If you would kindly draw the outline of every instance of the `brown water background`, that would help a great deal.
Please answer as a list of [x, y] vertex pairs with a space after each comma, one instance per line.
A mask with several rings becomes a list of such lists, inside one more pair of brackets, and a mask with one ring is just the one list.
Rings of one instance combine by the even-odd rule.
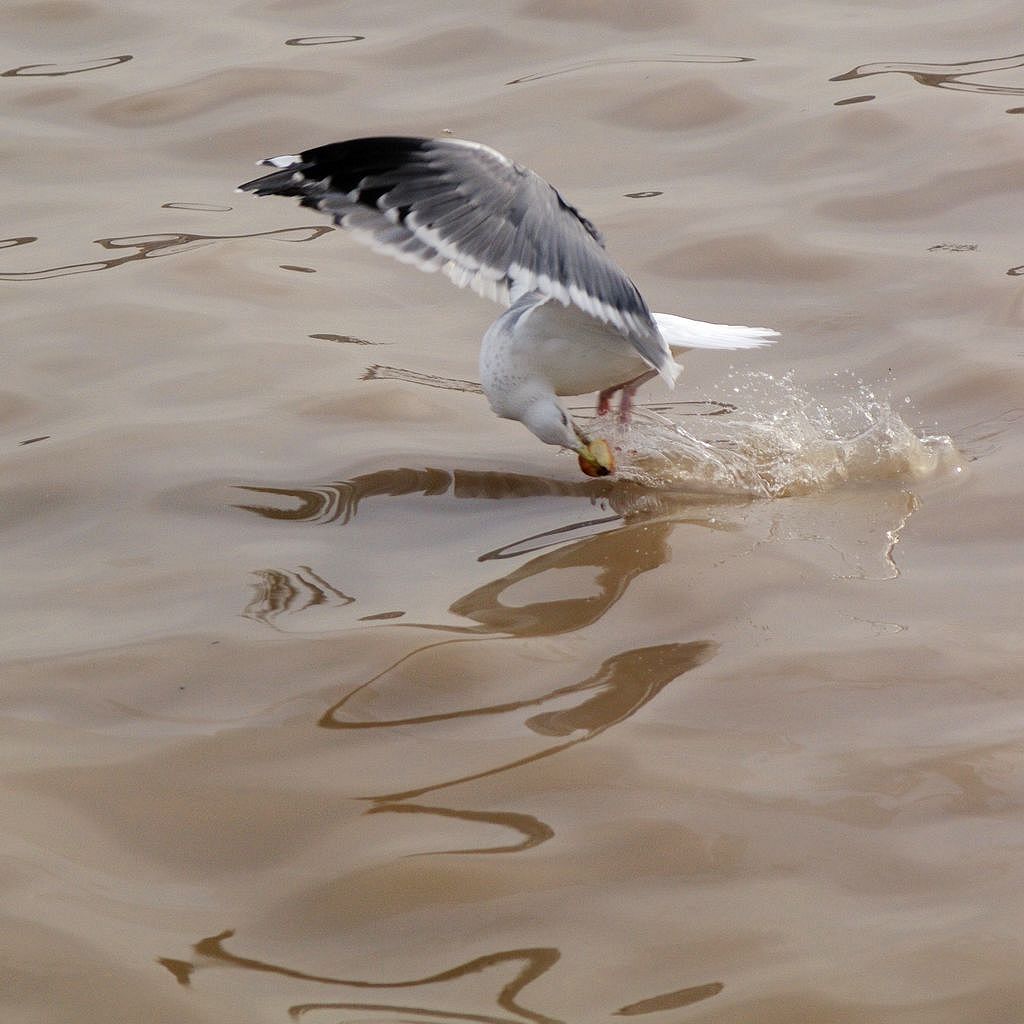
[[[1024, 289], [1024, 50], [1019, 3], [609, 0], [176, 3], [15, 0], [0, 8], [1, 232], [0, 589], [0, 1015], [5, 1022], [595, 1022], [635, 1016], [656, 1024], [1001, 1024], [1022, 1019], [1024, 942], [1024, 557]], [[772, 381], [764, 423], [788, 402], [836, 411], [875, 397], [920, 435], [949, 435], [963, 456], [961, 472], [910, 473], [871, 461], [844, 487], [832, 479], [789, 498], [703, 497], [581, 479], [573, 461], [490, 414], [482, 397], [369, 365], [469, 381], [493, 306], [366, 251], [293, 204], [233, 194], [258, 158], [365, 133], [443, 134], [490, 143], [549, 178], [605, 232], [610, 248], [657, 310], [782, 330], [773, 350], [691, 355], [679, 394], [698, 413], [748, 402]]]

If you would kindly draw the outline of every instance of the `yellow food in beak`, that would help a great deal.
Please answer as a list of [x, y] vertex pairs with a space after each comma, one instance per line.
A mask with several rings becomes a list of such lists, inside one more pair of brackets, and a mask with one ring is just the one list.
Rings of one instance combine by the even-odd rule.
[[579, 466], [583, 473], [590, 477], [601, 477], [613, 473], [615, 469], [615, 461], [613, 453], [607, 442], [602, 439], [596, 439], [589, 442], [583, 443], [577, 450]]

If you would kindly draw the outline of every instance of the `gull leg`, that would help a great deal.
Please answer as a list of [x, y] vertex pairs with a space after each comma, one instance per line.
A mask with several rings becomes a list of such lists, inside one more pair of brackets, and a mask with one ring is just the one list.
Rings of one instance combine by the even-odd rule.
[[[629, 425], [635, 392], [640, 386], [658, 375], [658, 371], [652, 369], [612, 390], [622, 390], [618, 413], [618, 418], [621, 425]], [[606, 393], [602, 392], [602, 397]]]
[[599, 392], [596, 414], [599, 417], [606, 415], [610, 410], [612, 397], [623, 385], [612, 387]]
[[657, 376], [657, 371], [652, 369], [624, 383], [605, 389], [599, 393], [596, 414], [599, 417], [607, 414], [610, 410], [612, 397], [618, 392], [622, 391], [618, 414], [619, 422], [624, 425], [629, 424], [634, 394], [638, 387]]

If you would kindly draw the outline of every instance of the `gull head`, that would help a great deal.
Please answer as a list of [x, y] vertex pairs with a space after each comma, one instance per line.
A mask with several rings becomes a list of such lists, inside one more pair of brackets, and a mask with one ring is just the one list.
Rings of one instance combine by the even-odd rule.
[[587, 476], [594, 477], [606, 476], [615, 471], [614, 456], [608, 443], [602, 439], [592, 439], [588, 438], [553, 394], [545, 393], [534, 396], [518, 410], [515, 416], [536, 436], [545, 443], [569, 449], [577, 454], [580, 468]]
[[545, 390], [538, 394], [534, 388], [527, 391], [520, 391], [505, 401], [497, 402], [492, 398], [492, 408], [501, 416], [518, 420], [544, 443], [566, 448], [576, 451], [584, 439], [569, 414], [554, 394]]

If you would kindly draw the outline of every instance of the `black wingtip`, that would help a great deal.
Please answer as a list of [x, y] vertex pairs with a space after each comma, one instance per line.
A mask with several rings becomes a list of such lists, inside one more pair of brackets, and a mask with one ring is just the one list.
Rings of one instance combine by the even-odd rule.
[[249, 181], [238, 186], [236, 192], [251, 192], [260, 196], [274, 195], [291, 196], [299, 196], [304, 194], [303, 186], [305, 179], [300, 170], [301, 165], [295, 165]]

